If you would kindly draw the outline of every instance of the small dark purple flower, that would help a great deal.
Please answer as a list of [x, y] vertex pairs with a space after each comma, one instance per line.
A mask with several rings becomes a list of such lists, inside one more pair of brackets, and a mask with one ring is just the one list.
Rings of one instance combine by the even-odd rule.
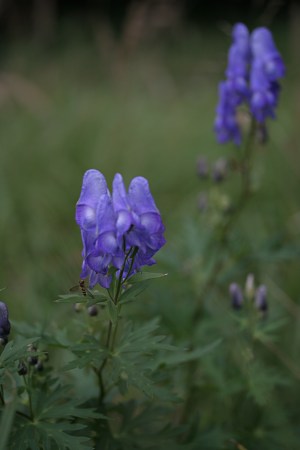
[[240, 309], [243, 303], [243, 295], [242, 291], [240, 287], [237, 283], [231, 283], [229, 287], [229, 292], [231, 297], [232, 307], [235, 309]]
[[163, 236], [164, 228], [159, 211], [156, 206], [150, 191], [148, 181], [142, 177], [137, 177], [132, 180], [127, 193], [120, 173], [114, 176], [112, 197], [108, 189], [104, 176], [96, 170], [88, 170], [84, 176], [81, 194], [76, 206], [76, 220], [81, 230], [83, 245], [83, 261], [81, 278], [89, 277], [89, 286], [94, 287], [98, 282], [102, 287], [109, 288], [112, 278], [109, 272], [109, 268], [114, 266], [119, 272], [122, 268], [123, 276], [128, 276], [137, 271], [144, 265], [154, 264], [153, 255], [166, 243]]
[[8, 310], [7, 306], [4, 302], [0, 301], [0, 337], [1, 341], [4, 345], [7, 343], [10, 332], [11, 326], [9, 321]]
[[268, 310], [267, 295], [267, 289], [265, 285], [260, 285], [257, 289], [255, 293], [255, 304], [256, 308], [260, 311], [265, 312]]

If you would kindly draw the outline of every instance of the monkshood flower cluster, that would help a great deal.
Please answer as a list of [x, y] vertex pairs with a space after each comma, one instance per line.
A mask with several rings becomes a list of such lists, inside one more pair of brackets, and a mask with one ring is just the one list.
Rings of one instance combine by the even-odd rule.
[[268, 117], [274, 118], [280, 89], [278, 81], [285, 73], [285, 67], [282, 59], [274, 43], [271, 32], [263, 27], [255, 29], [251, 35], [244, 24], [239, 23], [234, 26], [232, 34], [233, 42], [229, 52], [226, 74], [226, 81], [222, 81], [219, 86], [219, 102], [216, 111], [216, 117], [214, 125], [214, 129], [219, 143], [224, 143], [232, 141], [237, 145], [241, 145], [241, 133], [237, 118], [237, 108], [244, 103], [248, 106], [252, 115], [258, 123], [263, 125]]
[[133, 274], [141, 270], [142, 266], [155, 264], [153, 256], [165, 243], [165, 239], [163, 235], [165, 229], [159, 212], [150, 191], [148, 181], [142, 177], [132, 179], [127, 193], [121, 174], [116, 174], [113, 181], [112, 196], [109, 192], [105, 178], [99, 171], [93, 169], [87, 171], [84, 176], [80, 197], [76, 206], [76, 221], [80, 228], [83, 244], [83, 262], [81, 276], [82, 280], [89, 277], [89, 284], [92, 289], [97, 284], [109, 289], [112, 279], [111, 272], [115, 269], [124, 280]]

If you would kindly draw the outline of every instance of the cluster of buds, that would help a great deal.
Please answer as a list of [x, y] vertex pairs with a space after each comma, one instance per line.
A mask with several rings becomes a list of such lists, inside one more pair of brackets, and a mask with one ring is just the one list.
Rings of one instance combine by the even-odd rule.
[[27, 348], [28, 352], [28, 355], [26, 363], [24, 360], [20, 360], [18, 367], [18, 373], [21, 377], [22, 376], [26, 375], [28, 372], [28, 366], [32, 366], [35, 370], [39, 372], [43, 371], [44, 367], [44, 362], [48, 360], [48, 353], [46, 352], [41, 356], [37, 356], [36, 353], [38, 351], [37, 347], [33, 344], [29, 344]]
[[224, 158], [220, 158], [212, 165], [211, 170], [206, 158], [202, 156], [200, 156], [197, 161], [197, 175], [202, 179], [208, 179], [209, 175], [211, 175], [211, 179], [216, 183], [222, 182], [226, 178], [228, 171], [228, 161]]
[[[204, 181], [209, 180], [216, 184], [220, 184], [227, 178], [230, 167], [230, 163], [227, 159], [223, 158], [219, 158], [211, 164], [209, 164], [205, 156], [199, 156], [196, 167], [197, 174], [200, 179]], [[229, 200], [227, 196], [223, 194], [221, 195], [216, 191], [212, 190], [210, 191], [201, 191], [198, 196], [197, 203], [198, 209], [201, 213], [211, 209], [218, 213], [227, 213], [230, 207]]]
[[[94, 317], [98, 315], [98, 309], [97, 305], [92, 305], [86, 308], [87, 312], [90, 317]], [[75, 303], [73, 306], [74, 311], [77, 313], [82, 312], [83, 308], [83, 304], [81, 303]]]
[[265, 314], [268, 309], [267, 294], [267, 289], [265, 285], [260, 285], [255, 289], [254, 276], [252, 273], [247, 276], [244, 292], [241, 288], [237, 283], [231, 283], [229, 287], [229, 292], [231, 300], [232, 307], [237, 310], [241, 309], [246, 299], [253, 304], [256, 309], [261, 312]]

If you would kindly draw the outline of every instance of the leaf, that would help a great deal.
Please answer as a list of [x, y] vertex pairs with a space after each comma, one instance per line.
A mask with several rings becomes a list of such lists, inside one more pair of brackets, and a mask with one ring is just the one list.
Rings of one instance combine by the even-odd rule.
[[167, 273], [163, 273], [147, 272], [139, 272], [134, 275], [128, 280], [129, 284], [134, 284], [147, 281], [150, 280], [164, 277], [168, 275]]
[[15, 413], [17, 401], [15, 397], [11, 402], [6, 404], [6, 405], [2, 411], [2, 413], [0, 425], [0, 437], [1, 435], [0, 444], [0, 450], [7, 450], [7, 444], [8, 440], [11, 430]]
[[118, 314], [119, 314], [118, 308], [115, 304], [110, 298], [109, 301], [107, 303], [108, 308], [108, 312], [110, 320], [113, 324], [116, 324], [118, 318]]
[[196, 360], [207, 354], [211, 352], [216, 348], [222, 343], [222, 339], [217, 339], [217, 340], [209, 344], [202, 348], [198, 348], [192, 351], [187, 351], [185, 352], [179, 351], [170, 355], [165, 356], [162, 360], [161, 362], [164, 364], [169, 365], [176, 365], [184, 363], [191, 361]]

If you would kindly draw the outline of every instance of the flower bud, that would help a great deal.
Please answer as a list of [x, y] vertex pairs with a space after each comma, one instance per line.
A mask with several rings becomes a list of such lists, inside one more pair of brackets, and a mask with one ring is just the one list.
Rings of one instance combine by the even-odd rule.
[[44, 367], [42, 362], [39, 360], [38, 360], [34, 367], [36, 367], [34, 368], [38, 371], [43, 371]]
[[38, 362], [38, 357], [36, 356], [31, 356], [27, 358], [28, 364], [33, 366], [37, 364]]
[[257, 309], [263, 312], [265, 312], [268, 310], [267, 295], [267, 289], [265, 285], [260, 285], [257, 289], [255, 293], [255, 305]]
[[222, 158], [219, 158], [215, 163], [213, 167], [212, 176], [213, 181], [217, 183], [224, 181], [225, 177], [226, 179], [228, 165], [226, 159]]
[[253, 299], [255, 290], [254, 277], [255, 276], [251, 273], [247, 275], [245, 286], [245, 291], [246, 295], [249, 300]]
[[98, 309], [96, 305], [91, 305], [93, 306], [88, 307], [87, 311], [88, 309], [88, 312], [89, 316], [93, 317], [98, 315]]
[[231, 297], [232, 307], [235, 309], [240, 309], [242, 305], [243, 301], [243, 295], [241, 289], [237, 283], [231, 283], [229, 287], [229, 292]]
[[197, 173], [200, 178], [207, 178], [208, 174], [208, 166], [206, 158], [201, 156], [201, 157], [198, 158], [197, 163]]
[[22, 361], [20, 361], [18, 367], [18, 374], [21, 376], [23, 376], [27, 374], [27, 368], [24, 362]]

